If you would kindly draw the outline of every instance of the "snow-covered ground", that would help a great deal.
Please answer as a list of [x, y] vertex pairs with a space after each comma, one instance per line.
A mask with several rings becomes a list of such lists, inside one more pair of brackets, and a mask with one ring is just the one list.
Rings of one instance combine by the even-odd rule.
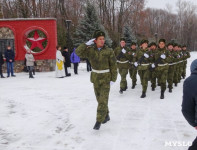
[[[60, 79], [55, 77], [55, 72], [43, 73], [37, 73], [34, 79], [29, 79], [27, 73], [18, 73], [16, 78], [0, 79], [0, 150], [138, 150], [186, 150], [188, 143], [191, 143], [196, 136], [197, 132], [189, 125], [183, 117], [181, 112], [182, 94], [182, 87], [183, 81], [170, 93], [166, 92], [164, 100], [159, 99], [160, 95], [160, 90], [158, 86], [156, 91], [152, 93], [149, 82], [149, 88], [147, 94], [147, 98], [143, 99], [140, 98], [141, 92], [141, 87], [138, 76], [138, 84], [135, 90], [131, 90], [131, 81], [128, 75], [128, 81], [129, 89], [122, 95], [119, 94], [119, 88], [120, 76], [115, 84], [111, 87], [109, 104], [111, 120], [106, 124], [102, 125], [99, 131], [92, 130], [95, 123], [97, 103], [94, 95], [93, 86], [89, 80], [89, 74], [85, 68], [85, 64], [80, 64], [79, 75], [72, 75], [72, 77]], [[193, 59], [197, 58], [197, 53], [191, 53], [192, 56], [188, 62], [189, 67]], [[187, 72], [187, 76], [191, 73], [188, 66]]]

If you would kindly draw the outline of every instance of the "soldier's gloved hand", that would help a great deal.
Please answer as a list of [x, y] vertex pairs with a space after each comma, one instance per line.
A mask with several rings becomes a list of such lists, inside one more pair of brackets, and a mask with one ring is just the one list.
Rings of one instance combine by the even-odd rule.
[[134, 56], [135, 54], [136, 53], [131, 54]]
[[134, 65], [136, 67], [139, 65], [137, 64], [139, 63], [135, 62]]
[[144, 56], [145, 58], [149, 58], [149, 55], [145, 53]]
[[180, 55], [178, 55], [177, 58], [180, 58]]
[[154, 68], [155, 68], [155, 64], [152, 64], [151, 67]]
[[95, 38], [93, 39], [92, 39], [85, 43], [88, 47], [89, 46], [93, 44], [94, 44], [94, 42]]
[[124, 53], [125, 55], [126, 51], [123, 47], [122, 52], [123, 53]]
[[166, 55], [164, 54], [163, 53], [160, 57], [163, 59], [166, 59]]
[[116, 82], [111, 81], [110, 82], [110, 86], [111, 86]]

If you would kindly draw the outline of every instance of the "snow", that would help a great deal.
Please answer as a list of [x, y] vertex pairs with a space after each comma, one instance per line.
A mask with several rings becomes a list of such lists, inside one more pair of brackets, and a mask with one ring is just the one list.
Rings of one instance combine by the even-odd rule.
[[[90, 73], [86, 72], [86, 65], [81, 63], [79, 67], [79, 75], [73, 75], [64, 79], [55, 78], [55, 72], [41, 73], [36, 73], [35, 79], [29, 79], [27, 73], [18, 73], [16, 78], [0, 79], [1, 88], [0, 91], [0, 150], [134, 150], [138, 149], [143, 150], [186, 150], [188, 143], [192, 142], [196, 136], [196, 130], [189, 125], [183, 117], [181, 112], [182, 94], [182, 88], [183, 80], [177, 87], [173, 89], [173, 93], [166, 92], [164, 101], [160, 99], [160, 90], [158, 86], [155, 92], [151, 91], [150, 82], [146, 99], [140, 99], [141, 91], [141, 86], [138, 76], [138, 84], [135, 90], [131, 90], [131, 81], [128, 75], [128, 81], [129, 89], [122, 95], [119, 94], [119, 88], [120, 76], [115, 84], [112, 85], [110, 93], [109, 102], [110, 115], [111, 119], [107, 124], [101, 125], [100, 131], [92, 130], [96, 120], [96, 112], [97, 104], [94, 93], [93, 86], [90, 82]], [[192, 56], [188, 61], [187, 77], [190, 74], [189, 67], [192, 61], [197, 57], [197, 53], [192, 52]], [[181, 142], [183, 146], [178, 146], [168, 145], [168, 142]]]

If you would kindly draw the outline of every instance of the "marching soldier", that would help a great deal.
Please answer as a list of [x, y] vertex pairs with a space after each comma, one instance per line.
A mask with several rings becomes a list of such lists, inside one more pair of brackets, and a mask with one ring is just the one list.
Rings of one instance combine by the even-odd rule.
[[[154, 70], [153, 69], [150, 73], [150, 77], [151, 83], [152, 91], [155, 91], [156, 85], [156, 71]], [[154, 61], [155, 54], [157, 50], [157, 44], [154, 42], [153, 42], [149, 44], [151, 53], [151, 57], [152, 59], [151, 63], [154, 63], [155, 59]]]
[[121, 95], [124, 92], [122, 91], [126, 91], [128, 87], [127, 86], [127, 82], [126, 77], [128, 73], [129, 67], [129, 53], [128, 55], [129, 50], [126, 46], [126, 42], [125, 38], [121, 38], [120, 42], [120, 46], [115, 49], [114, 52], [117, 59], [117, 64], [120, 76], [121, 76], [120, 87], [120, 91], [119, 91]]
[[166, 84], [168, 72], [169, 65], [168, 67], [169, 57], [169, 52], [166, 50], [165, 43], [166, 42], [165, 39], [160, 39], [159, 41], [157, 53], [155, 55], [155, 62], [159, 62], [154, 66], [151, 67], [157, 67], [155, 68], [158, 80], [158, 82], [161, 88], [161, 94], [160, 99], [164, 99], [164, 95], [166, 88]]
[[138, 69], [138, 73], [140, 77], [142, 88], [142, 93], [141, 98], [145, 98], [146, 96], [147, 86], [148, 88], [149, 73], [150, 57], [150, 51], [148, 49], [148, 40], [142, 40], [140, 44], [141, 44], [140, 48], [141, 49], [137, 51], [137, 60], [134, 64], [134, 66]]
[[[116, 81], [117, 77], [117, 68], [116, 59], [113, 50], [109, 48], [104, 45], [105, 41], [105, 33], [101, 31], [97, 30], [96, 32], [95, 30], [93, 37], [94, 39], [90, 40], [85, 44], [81, 44], [76, 50], [76, 54], [81, 57], [83, 58], [87, 58], [90, 62], [92, 66], [91, 78], [91, 82], [93, 83], [95, 93], [98, 104], [97, 110], [97, 114], [96, 123], [93, 129], [98, 130], [100, 129], [101, 123], [105, 123], [110, 120], [109, 113], [108, 104], [108, 100], [110, 88], [110, 84]], [[94, 44], [94, 46], [90, 45]]]
[[170, 43], [167, 45], [167, 49], [169, 50], [169, 55], [170, 59], [169, 57], [169, 63], [168, 76], [167, 80], [168, 84], [169, 92], [172, 93], [173, 86], [173, 82], [175, 69], [176, 65], [175, 67], [176, 64], [175, 59], [175, 52], [173, 50], [173, 45], [174, 44]]
[[178, 44], [176, 43], [174, 43], [173, 48], [174, 55], [175, 61], [174, 73], [173, 82], [175, 85], [176, 88], [177, 86], [179, 81], [178, 81], [179, 67], [180, 56], [178, 50]]
[[131, 43], [131, 48], [129, 52], [130, 57], [131, 55], [130, 60], [130, 65], [131, 63], [129, 71], [130, 77], [132, 80], [132, 89], [134, 89], [136, 85], [137, 79], [137, 69], [133, 66], [135, 65], [133, 65], [135, 61], [136, 63], [136, 59], [137, 55], [136, 56], [137, 52], [136, 47], [136, 43], [134, 42]]
[[182, 76], [184, 80], [186, 76], [187, 60], [189, 57], [190, 59], [190, 54], [188, 50], [187, 49], [186, 45], [184, 45], [182, 46], [183, 60], [183, 69]]

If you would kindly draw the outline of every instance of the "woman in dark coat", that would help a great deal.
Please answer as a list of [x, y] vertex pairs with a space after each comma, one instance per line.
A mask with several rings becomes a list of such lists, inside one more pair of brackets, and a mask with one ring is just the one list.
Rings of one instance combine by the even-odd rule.
[[2, 53], [0, 51], [0, 74], [1, 78], [5, 78], [3, 75], [2, 68], [3, 63], [4, 65], [4, 61]]
[[62, 53], [62, 54], [64, 58], [64, 64], [66, 76], [71, 76], [70, 69], [71, 66], [70, 55], [68, 51], [68, 48], [66, 47], [64, 47], [64, 49]]

